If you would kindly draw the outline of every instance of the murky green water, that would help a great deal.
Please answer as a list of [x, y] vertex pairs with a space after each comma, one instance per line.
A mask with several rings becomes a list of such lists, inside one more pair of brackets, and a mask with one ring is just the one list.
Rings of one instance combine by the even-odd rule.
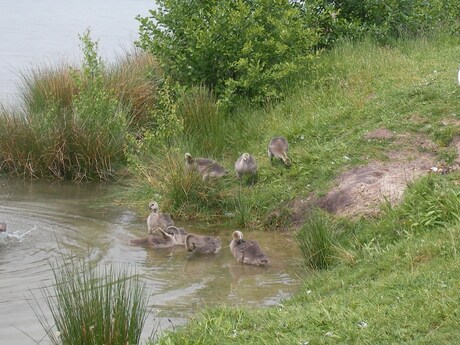
[[[233, 229], [222, 229], [211, 224], [179, 224], [192, 233], [220, 235], [223, 247], [219, 254], [204, 256], [190, 255], [183, 246], [169, 250], [156, 250], [130, 245], [130, 239], [143, 237], [147, 235], [146, 220], [148, 209], [140, 215], [122, 207], [93, 208], [107, 192], [107, 186], [96, 184], [79, 185], [70, 183], [29, 182], [0, 178], [0, 221], [8, 224], [8, 233], [0, 233], [0, 344], [18, 345], [35, 344], [44, 337], [44, 333], [28, 302], [34, 294], [42, 304], [40, 286], [51, 284], [52, 273], [49, 264], [50, 258], [59, 257], [64, 249], [79, 257], [102, 264], [108, 262], [120, 264], [136, 270], [146, 281], [150, 297], [151, 312], [144, 331], [144, 340], [157, 329], [159, 331], [182, 324], [204, 306], [217, 304], [242, 305], [253, 307], [275, 305], [295, 292], [298, 286], [299, 254], [293, 240], [275, 233], [257, 232], [245, 232], [245, 238], [257, 240], [271, 260], [270, 267], [245, 266], [236, 262], [228, 247]], [[47, 338], [39, 344], [49, 344]]]

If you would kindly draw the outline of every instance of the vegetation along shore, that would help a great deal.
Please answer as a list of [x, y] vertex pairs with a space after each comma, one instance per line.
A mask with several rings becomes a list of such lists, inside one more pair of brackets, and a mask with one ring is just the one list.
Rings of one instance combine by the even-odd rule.
[[[400, 344], [459, 343], [458, 321], [460, 314], [458, 301], [460, 233], [460, 87], [457, 80], [460, 51], [459, 25], [460, 0], [402, 1], [396, 2], [304, 1], [224, 1], [207, 3], [157, 0], [158, 10], [140, 19], [140, 37], [135, 51], [113, 65], [104, 64], [88, 32], [81, 37], [84, 60], [81, 68], [66, 67], [39, 70], [25, 77], [22, 109], [2, 108], [0, 119], [0, 171], [28, 178], [117, 180], [116, 201], [141, 208], [154, 198], [175, 219], [207, 219], [236, 228], [253, 228], [295, 238], [299, 246], [306, 274], [298, 295], [274, 308], [252, 310], [242, 307], [212, 306], [198, 314], [185, 326], [165, 334], [152, 342], [162, 344], [319, 344], [327, 343]], [[217, 160], [229, 174], [209, 179], [186, 168], [184, 154]], [[289, 143], [289, 164], [269, 157], [267, 150], [271, 138], [283, 136]], [[257, 176], [239, 178], [233, 167], [242, 153], [249, 153], [257, 163]]]

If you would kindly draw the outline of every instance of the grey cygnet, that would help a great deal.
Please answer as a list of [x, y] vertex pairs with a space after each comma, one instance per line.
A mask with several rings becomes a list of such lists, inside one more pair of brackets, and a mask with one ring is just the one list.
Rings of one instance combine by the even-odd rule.
[[244, 175], [255, 176], [256, 176], [258, 168], [257, 163], [254, 157], [248, 153], [243, 153], [238, 159], [235, 163], [235, 170], [237, 174], [238, 178], [242, 178]]
[[185, 240], [185, 246], [188, 251], [196, 253], [205, 254], [213, 254], [218, 252], [221, 248], [221, 242], [220, 238], [211, 236], [203, 236], [199, 235], [189, 234]]
[[185, 159], [186, 169], [189, 171], [196, 171], [202, 175], [204, 180], [205, 180], [211, 177], [219, 177], [224, 176], [228, 174], [227, 170], [224, 167], [214, 160], [206, 158], [193, 158], [190, 153], [185, 153]]
[[151, 212], [147, 219], [148, 233], [152, 234], [155, 229], [160, 228], [164, 230], [165, 230], [170, 226], [174, 225], [174, 224], [169, 214], [160, 212], [158, 203], [155, 201], [151, 201], [149, 204], [149, 208]]
[[145, 238], [141, 239], [137, 239], [131, 240], [131, 244], [143, 246], [148, 246], [152, 247], [156, 249], [168, 248], [172, 247], [176, 245], [176, 241], [173, 235], [170, 235], [160, 228], [156, 228], [151, 235]]
[[243, 240], [243, 235], [241, 231], [234, 231], [232, 235], [233, 238], [230, 244], [230, 249], [237, 261], [246, 264], [260, 266], [269, 264], [269, 260], [260, 247], [256, 241]]
[[291, 161], [287, 155], [288, 149], [289, 149], [289, 145], [287, 139], [283, 137], [275, 137], [273, 138], [272, 138], [268, 146], [268, 156], [271, 161], [273, 157], [275, 157], [282, 160], [286, 165], [290, 165]]

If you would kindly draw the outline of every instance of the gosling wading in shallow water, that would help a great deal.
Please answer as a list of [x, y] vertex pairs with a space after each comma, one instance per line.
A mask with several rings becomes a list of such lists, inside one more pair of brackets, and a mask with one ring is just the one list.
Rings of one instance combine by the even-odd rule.
[[245, 175], [250, 176], [254, 181], [254, 179], [257, 175], [257, 163], [254, 157], [248, 153], [243, 153], [237, 160], [235, 163], [235, 170], [237, 175], [240, 179]]
[[156, 249], [169, 248], [176, 246], [176, 241], [174, 236], [167, 233], [160, 228], [156, 228], [150, 236], [142, 239], [135, 239], [130, 241], [132, 245], [147, 246], [152, 247]]
[[188, 234], [186, 230], [184, 228], [180, 227], [179, 228], [175, 226], [168, 226], [165, 232], [173, 236], [175, 240], [175, 244], [178, 245], [185, 245], [185, 238], [186, 238]]
[[220, 238], [211, 236], [203, 236], [199, 235], [189, 234], [185, 239], [185, 245], [186, 249], [190, 252], [204, 254], [213, 254], [218, 252], [221, 248], [221, 242]]
[[199, 173], [203, 176], [203, 181], [211, 177], [219, 177], [227, 175], [228, 173], [224, 167], [214, 160], [206, 158], [193, 158], [190, 153], [185, 153], [185, 163], [187, 171], [195, 171]]
[[291, 165], [291, 161], [287, 155], [288, 149], [289, 149], [289, 145], [287, 139], [283, 137], [276, 137], [272, 138], [268, 146], [268, 156], [271, 162], [274, 156], [278, 159], [282, 160], [284, 164], [288, 166]]
[[0, 232], [6, 232], [7, 228], [7, 227], [6, 223], [0, 222]]
[[149, 208], [151, 212], [147, 219], [148, 233], [152, 234], [155, 229], [159, 228], [165, 230], [170, 226], [173, 226], [174, 224], [169, 214], [159, 212], [159, 204], [155, 201], [151, 201], [149, 204]]
[[232, 235], [233, 238], [230, 244], [230, 249], [237, 261], [245, 264], [261, 266], [262, 265], [269, 265], [269, 259], [263, 252], [256, 241], [247, 240], [243, 240], [243, 235], [241, 231], [234, 231]]

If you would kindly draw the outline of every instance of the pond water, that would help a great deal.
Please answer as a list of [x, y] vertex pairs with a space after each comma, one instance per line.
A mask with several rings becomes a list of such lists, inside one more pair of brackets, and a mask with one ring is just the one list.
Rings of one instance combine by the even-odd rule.
[[148, 10], [154, 8], [155, 4], [153, 0], [58, 0], [0, 0], [0, 40], [1, 44], [0, 57], [0, 104], [15, 103], [18, 93], [18, 86], [21, 80], [20, 74], [38, 66], [53, 66], [61, 62], [81, 62], [80, 42], [78, 36], [82, 34], [90, 27], [92, 40], [99, 40], [100, 55], [106, 60], [111, 61], [116, 55], [132, 48], [134, 42], [138, 37], [138, 23], [134, 18], [138, 15], [144, 16], [148, 15]]
[[170, 250], [158, 250], [130, 245], [130, 239], [146, 237], [146, 221], [148, 211], [137, 213], [123, 207], [101, 207], [100, 203], [108, 193], [108, 185], [45, 182], [41, 181], [26, 182], [13, 179], [0, 178], [0, 222], [8, 223], [7, 233], [0, 233], [0, 344], [17, 345], [38, 344], [50, 344], [29, 303], [35, 303], [35, 298], [46, 309], [40, 287], [52, 284], [51, 260], [62, 257], [62, 252], [69, 252], [79, 258], [102, 265], [108, 262], [134, 269], [148, 285], [150, 315], [144, 328], [143, 340], [147, 339], [152, 333], [183, 324], [203, 306], [221, 304], [255, 307], [275, 305], [295, 292], [299, 283], [299, 253], [293, 240], [289, 238], [280, 241], [279, 234], [275, 233], [245, 231], [245, 237], [257, 240], [271, 260], [270, 267], [255, 267], [237, 264], [228, 247], [233, 229], [223, 229], [213, 224], [182, 224], [189, 232], [219, 235], [224, 246], [218, 254], [207, 256], [192, 256], [182, 246]]

